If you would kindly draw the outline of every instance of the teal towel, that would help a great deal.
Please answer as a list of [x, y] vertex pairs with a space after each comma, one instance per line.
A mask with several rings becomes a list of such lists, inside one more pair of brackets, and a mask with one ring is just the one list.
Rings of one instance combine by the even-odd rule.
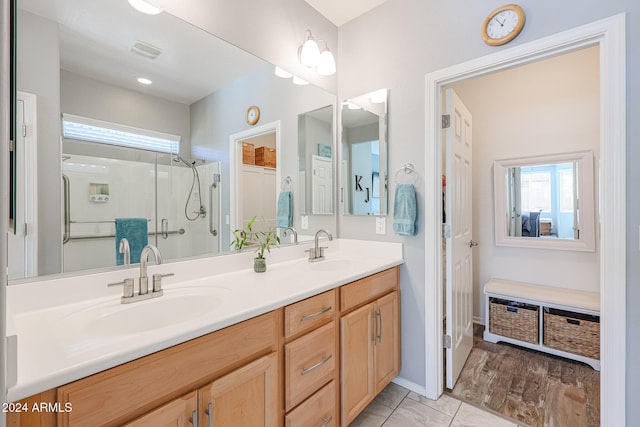
[[394, 233], [400, 235], [412, 236], [417, 234], [417, 206], [415, 190], [413, 184], [397, 184], [394, 199], [393, 228]]
[[116, 226], [115, 240], [116, 260], [116, 265], [123, 265], [124, 261], [124, 255], [119, 252], [119, 243], [122, 238], [126, 238], [129, 242], [131, 258], [131, 263], [139, 263], [142, 250], [148, 243], [148, 223], [146, 218], [116, 218], [115, 222]]
[[279, 194], [277, 206], [276, 223], [276, 227], [280, 227], [284, 228], [292, 226], [293, 216], [293, 210], [292, 191], [283, 191]]

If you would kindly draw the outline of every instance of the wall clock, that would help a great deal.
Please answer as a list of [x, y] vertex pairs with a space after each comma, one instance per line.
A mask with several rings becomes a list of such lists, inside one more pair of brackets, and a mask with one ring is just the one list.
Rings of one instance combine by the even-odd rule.
[[490, 13], [484, 21], [481, 32], [484, 42], [489, 45], [494, 46], [504, 45], [514, 39], [523, 29], [525, 22], [525, 14], [522, 8], [515, 4], [509, 4], [498, 8]]
[[258, 107], [254, 105], [249, 107], [248, 106], [246, 113], [246, 122], [250, 125], [254, 125], [259, 121], [260, 115], [260, 111]]

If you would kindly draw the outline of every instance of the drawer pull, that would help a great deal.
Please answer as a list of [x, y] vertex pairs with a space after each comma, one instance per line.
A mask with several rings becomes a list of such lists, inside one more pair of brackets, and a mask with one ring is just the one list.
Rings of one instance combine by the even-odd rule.
[[205, 411], [208, 417], [208, 425], [209, 427], [213, 427], [213, 407], [211, 402], [209, 402], [206, 410]]
[[572, 319], [568, 318], [566, 319], [567, 323], [574, 325], [580, 325], [580, 321], [576, 319]]
[[332, 358], [332, 357], [331, 353], [330, 355], [326, 356], [323, 357], [321, 361], [314, 365], [308, 368], [303, 369], [301, 373], [302, 377], [303, 376], [309, 373], [323, 365], [325, 363]]
[[193, 411], [192, 414], [191, 418], [189, 420], [193, 427], [198, 427], [198, 415], [197, 411]]
[[332, 308], [332, 306], [322, 308], [319, 312], [311, 314], [310, 315], [306, 315], [301, 317], [301, 322], [315, 318], [331, 310]]
[[323, 423], [321, 426], [322, 427], [327, 427], [332, 420], [333, 417], [331, 416], [327, 417], [323, 417], [322, 419]]

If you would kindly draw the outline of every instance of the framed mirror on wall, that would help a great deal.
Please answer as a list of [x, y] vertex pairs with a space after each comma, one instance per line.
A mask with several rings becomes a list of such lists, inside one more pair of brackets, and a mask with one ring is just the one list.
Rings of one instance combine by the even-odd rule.
[[[116, 268], [115, 218], [148, 218], [149, 243], [157, 243], [166, 261], [228, 252], [230, 243], [231, 190], [229, 135], [280, 120], [283, 143], [278, 152], [278, 174], [294, 178], [293, 192], [298, 192], [296, 180], [299, 164], [297, 147], [298, 115], [337, 104], [335, 95], [313, 85], [299, 86], [275, 75], [273, 65], [167, 12], [152, 16], [135, 11], [127, 2], [83, 2], [75, 0], [16, 0], [16, 21], [17, 90], [34, 100], [38, 113], [28, 133], [38, 158], [32, 169], [37, 172], [37, 187], [18, 182], [17, 206], [31, 199], [38, 214], [27, 230], [38, 232], [32, 254], [26, 262], [38, 263], [33, 272], [17, 267], [13, 280], [71, 271], [78, 274], [97, 268]], [[106, 128], [135, 128], [134, 134], [158, 134], [179, 136], [178, 148], [162, 151], [141, 147], [119, 147], [67, 136], [63, 138], [61, 117], [66, 114], [104, 123]], [[336, 233], [334, 208], [325, 213], [309, 219], [309, 229], [325, 228]], [[63, 214], [63, 175], [70, 179], [68, 218]], [[254, 123], [247, 122], [247, 106], [256, 105], [261, 109]], [[101, 248], [90, 259], [84, 256], [90, 251], [74, 250], [89, 245]], [[292, 226], [300, 229], [300, 215], [295, 215]], [[335, 150], [334, 138], [323, 143]], [[118, 31], [114, 33], [112, 22], [118, 22]]]
[[593, 163], [594, 159], [591, 151], [580, 152], [501, 160], [494, 161], [494, 188], [496, 245], [549, 249], [583, 251], [595, 251], [595, 195]]
[[386, 215], [388, 210], [388, 170], [387, 111], [388, 89], [382, 89], [349, 99], [342, 103], [342, 134], [341, 147], [342, 153], [340, 169], [341, 179], [340, 198], [341, 212], [354, 215]]

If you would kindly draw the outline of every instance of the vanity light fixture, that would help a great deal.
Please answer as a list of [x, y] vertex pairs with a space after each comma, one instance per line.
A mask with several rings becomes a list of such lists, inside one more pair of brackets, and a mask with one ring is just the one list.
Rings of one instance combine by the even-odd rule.
[[151, 15], [156, 15], [164, 11], [160, 8], [155, 6], [147, 1], [143, 0], [127, 0], [132, 7], [140, 12]]
[[137, 80], [140, 84], [147, 85], [151, 85], [152, 83], [153, 82], [149, 79], [144, 77], [138, 77]]
[[302, 85], [307, 85], [310, 83], [297, 76], [293, 76], [293, 83], [297, 85], [304, 86]]
[[282, 78], [289, 78], [293, 77], [293, 75], [285, 70], [277, 66], [275, 66], [275, 75]]
[[317, 66], [317, 73], [322, 76], [328, 76], [332, 75], [336, 73], [336, 64], [335, 59], [333, 55], [329, 49], [326, 40], [319, 40], [324, 42], [324, 48], [321, 52], [319, 58]]
[[313, 37], [310, 30], [307, 30], [305, 34], [305, 39], [302, 45], [298, 48], [299, 59], [302, 65], [309, 68], [316, 66], [318, 64], [320, 56], [320, 50], [318, 44]]
[[372, 103], [376, 103], [376, 104], [385, 102], [387, 99], [387, 90], [385, 89], [381, 89], [372, 93], [370, 98]]

